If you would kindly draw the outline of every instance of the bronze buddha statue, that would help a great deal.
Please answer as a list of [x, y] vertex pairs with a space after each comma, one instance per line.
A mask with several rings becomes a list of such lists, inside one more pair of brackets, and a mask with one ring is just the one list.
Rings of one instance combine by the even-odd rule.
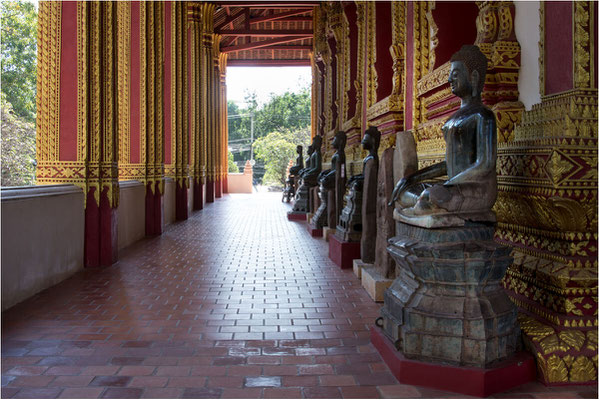
[[[481, 94], [484, 85], [487, 65], [487, 58], [476, 45], [465, 45], [452, 56], [449, 80], [452, 92], [461, 99], [460, 109], [449, 118], [442, 128], [446, 144], [446, 154], [445, 161], [422, 169], [402, 179], [395, 185], [390, 205], [397, 201], [394, 218], [399, 221], [428, 228], [462, 226], [468, 221], [483, 222], [496, 222], [495, 213], [491, 209], [497, 197], [496, 161], [497, 155], [497, 143], [496, 122], [494, 113], [482, 103]], [[448, 179], [441, 183], [431, 183], [426, 181], [447, 175]]]

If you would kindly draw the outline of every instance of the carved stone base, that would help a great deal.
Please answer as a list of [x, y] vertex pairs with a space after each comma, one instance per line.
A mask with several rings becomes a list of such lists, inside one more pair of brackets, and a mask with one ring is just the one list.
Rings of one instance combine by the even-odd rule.
[[353, 270], [355, 275], [361, 280], [362, 278], [362, 272], [363, 268], [371, 267], [375, 266], [373, 264], [365, 263], [360, 259], [355, 259], [357, 260], [353, 260]]
[[470, 396], [485, 397], [496, 394], [535, 380], [536, 376], [534, 358], [526, 352], [519, 352], [506, 360], [498, 362], [488, 368], [461, 367], [411, 360], [406, 358], [396, 350], [393, 344], [383, 333], [379, 328], [371, 326], [371, 341], [393, 374], [400, 383], [425, 387], [458, 393]]
[[316, 211], [315, 211], [314, 215], [310, 221], [310, 224], [316, 229], [322, 230], [323, 227], [327, 226], [328, 216], [328, 193], [329, 191], [320, 186], [319, 190], [319, 194], [320, 204]]
[[305, 213], [310, 212], [310, 189], [306, 184], [301, 184], [296, 193], [295, 200], [293, 207], [293, 212], [303, 212]]
[[359, 242], [361, 238], [362, 228], [362, 217], [361, 212], [362, 196], [362, 192], [355, 187], [357, 185], [352, 185], [349, 189], [348, 194], [344, 197], [345, 201], [345, 206], [342, 210], [337, 227], [336, 237], [341, 241], [354, 241]]
[[393, 282], [393, 279], [387, 279], [382, 275], [378, 269], [373, 266], [371, 267], [366, 267], [362, 268], [361, 277], [362, 285], [372, 299], [376, 302], [384, 302], [384, 292], [390, 287]]
[[330, 237], [329, 244], [329, 258], [342, 269], [347, 269], [352, 268], [353, 260], [360, 258], [360, 242], [347, 242], [341, 241], [334, 235]]
[[398, 276], [385, 294], [382, 312], [385, 333], [396, 345], [405, 357], [424, 361], [447, 363], [463, 366], [485, 367], [496, 361], [510, 357], [520, 346], [520, 331], [517, 321], [517, 309], [507, 296], [500, 284], [507, 268], [512, 261], [509, 248], [493, 241], [494, 227], [482, 224], [469, 224], [465, 227], [436, 229], [426, 229], [397, 222], [396, 236], [390, 240], [388, 250], [396, 261]]

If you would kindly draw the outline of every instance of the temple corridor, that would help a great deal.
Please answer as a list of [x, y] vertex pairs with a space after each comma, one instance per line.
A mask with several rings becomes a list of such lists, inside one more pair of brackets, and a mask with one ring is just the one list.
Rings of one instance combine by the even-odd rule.
[[[118, 263], [103, 269], [87, 269], [3, 313], [2, 334], [2, 398], [236, 398], [368, 398], [391, 397], [428, 398], [465, 397], [439, 391], [398, 384], [370, 342], [369, 329], [378, 315], [379, 306], [370, 299], [351, 270], [341, 270], [328, 259], [326, 241], [309, 237], [304, 223], [287, 221], [286, 212], [290, 206], [280, 202], [280, 193], [256, 193], [252, 195], [227, 195], [190, 216], [188, 220], [169, 225], [161, 236], [141, 240], [120, 253]], [[591, 386], [548, 388], [539, 383], [531, 383], [495, 397], [597, 397], [596, 387]]]

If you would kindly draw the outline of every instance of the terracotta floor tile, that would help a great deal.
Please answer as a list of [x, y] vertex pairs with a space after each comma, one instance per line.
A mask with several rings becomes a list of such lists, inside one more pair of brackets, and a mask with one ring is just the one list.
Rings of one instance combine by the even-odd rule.
[[99, 387], [83, 387], [81, 388], [65, 388], [60, 394], [59, 398], [81, 399], [94, 398], [99, 398], [105, 388]]
[[115, 398], [119, 399], [128, 398], [140, 398], [144, 389], [138, 388], [107, 388], [102, 395], [101, 398]]
[[[257, 193], [250, 195], [225, 195], [199, 212], [191, 212], [189, 219], [166, 226], [162, 235], [146, 238], [119, 252], [119, 262], [108, 268], [81, 271], [63, 282], [38, 294], [2, 313], [2, 397], [73, 397], [218, 398], [222, 397], [267, 398], [404, 397], [456, 398], [457, 394], [398, 384], [370, 342], [369, 328], [380, 314], [380, 305], [371, 300], [351, 270], [340, 270], [328, 257], [328, 242], [310, 237], [303, 222], [290, 222], [285, 216], [291, 205], [282, 202], [278, 193]], [[597, 398], [596, 387], [580, 386], [548, 389], [536, 381], [496, 396], [524, 398], [549, 396]], [[67, 387], [71, 385], [84, 385], [88, 380], [88, 387]]]

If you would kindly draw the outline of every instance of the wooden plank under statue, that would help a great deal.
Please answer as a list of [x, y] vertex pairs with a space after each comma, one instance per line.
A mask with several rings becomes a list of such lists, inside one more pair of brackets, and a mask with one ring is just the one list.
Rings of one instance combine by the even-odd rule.
[[[488, 60], [477, 46], [464, 46], [452, 56], [449, 80], [452, 92], [461, 99], [461, 107], [442, 127], [447, 146], [445, 161], [414, 172], [399, 180], [393, 192], [390, 206], [395, 205], [396, 234], [387, 249], [396, 262], [398, 275], [384, 296], [384, 305], [377, 323], [379, 327], [371, 330], [373, 342], [401, 383], [433, 385], [441, 389], [482, 396], [524, 383], [535, 376], [534, 361], [529, 354], [517, 354], [520, 349], [520, 331], [517, 320], [517, 308], [508, 298], [500, 283], [512, 259], [509, 248], [493, 241], [495, 216], [491, 209], [496, 199], [496, 173], [497, 139], [495, 115], [480, 101]], [[428, 370], [427, 382], [407, 377], [405, 370], [415, 368], [413, 363]], [[445, 177], [449, 179], [440, 183], [430, 183], [431, 179]], [[502, 385], [496, 385], [497, 378], [502, 380]], [[439, 380], [429, 378], [444, 376]]]

